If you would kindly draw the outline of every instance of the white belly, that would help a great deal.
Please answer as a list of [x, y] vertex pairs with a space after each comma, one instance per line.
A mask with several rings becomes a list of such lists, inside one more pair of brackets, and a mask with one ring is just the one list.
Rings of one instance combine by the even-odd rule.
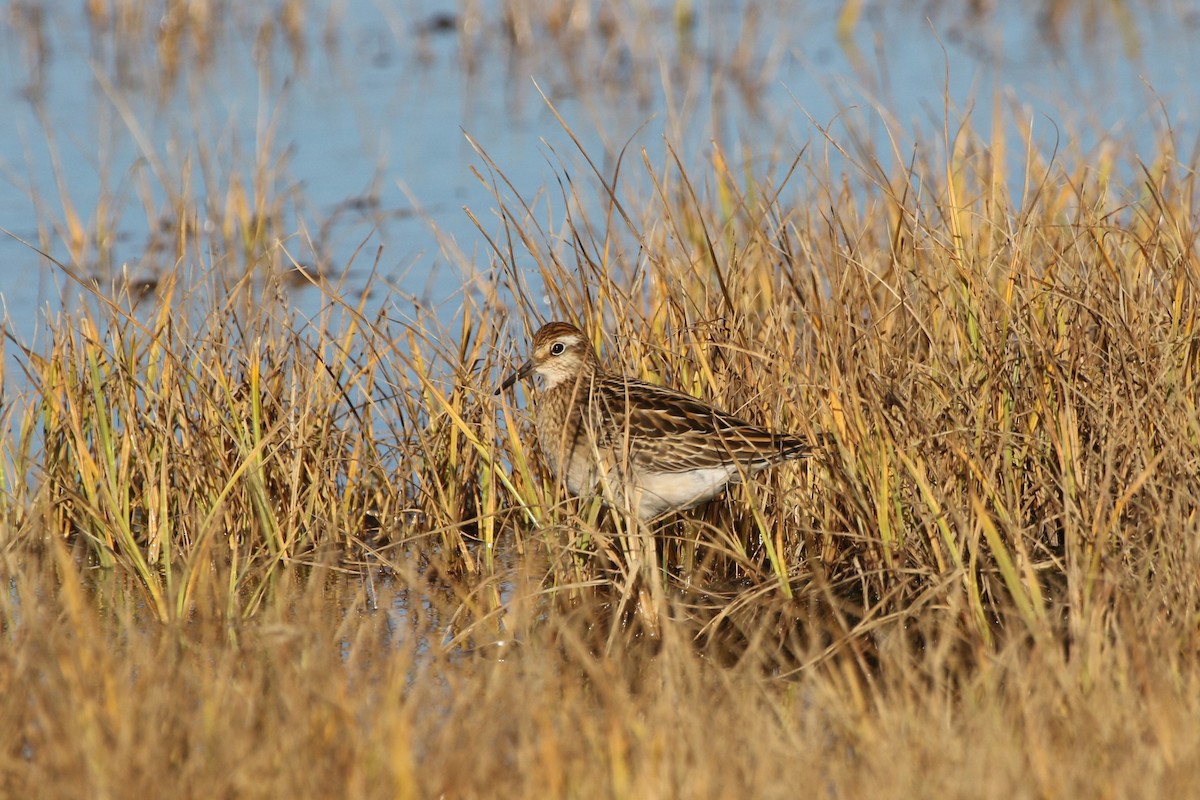
[[669, 511], [686, 509], [708, 500], [721, 492], [732, 476], [736, 475], [736, 467], [719, 467], [675, 473], [663, 473], [639, 476], [636, 487], [638, 494], [637, 515], [643, 519], [651, 519]]
[[671, 511], [686, 509], [706, 501], [720, 493], [732, 477], [736, 481], [738, 472], [736, 467], [721, 467], [673, 473], [651, 473], [636, 472], [632, 475], [619, 467], [599, 470], [593, 460], [578, 452], [567, 470], [561, 474], [571, 494], [582, 496], [597, 494], [618, 510], [633, 510], [640, 519], [649, 520]]

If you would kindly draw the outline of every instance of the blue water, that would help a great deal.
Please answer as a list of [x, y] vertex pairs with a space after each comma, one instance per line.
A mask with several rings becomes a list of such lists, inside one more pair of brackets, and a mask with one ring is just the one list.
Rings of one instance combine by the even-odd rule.
[[[452, 315], [472, 271], [486, 272], [495, 255], [464, 209], [497, 235], [496, 200], [471, 170], [491, 174], [467, 136], [477, 142], [543, 220], [562, 220], [561, 177], [587, 184], [589, 170], [549, 105], [560, 113], [597, 165], [608, 171], [628, 144], [624, 173], [631, 187], [644, 183], [641, 148], [655, 167], [664, 167], [669, 142], [694, 178], [707, 175], [715, 140], [736, 170], [747, 156], [762, 174], [803, 151], [802, 173], [845, 175], [869, 193], [870, 181], [852, 162], [865, 148], [884, 164], [907, 163], [917, 142], [937, 153], [965, 120], [987, 137], [997, 108], [1011, 138], [1015, 121], [1032, 121], [1036, 143], [1044, 152], [1089, 153], [1105, 139], [1150, 161], [1168, 124], [1187, 162], [1199, 135], [1200, 11], [1184, 3], [1071, 3], [1057, 22], [1043, 17], [1043, 3], [1006, 2], [975, 16], [966, 4], [868, 3], [848, 39], [835, 32], [841, 2], [698, 1], [691, 26], [676, 25], [673, 1], [594, 5], [575, 33], [557, 36], [535, 27], [521, 46], [513, 45], [494, 7], [447, 33], [421, 31], [434, 14], [460, 6], [449, 2], [312, 2], [300, 27], [302, 49], [290, 48], [279, 33], [266, 46], [257, 42], [262, 12], [231, 4], [209, 68], [186, 67], [164, 91], [150, 19], [140, 40], [94, 34], [79, 0], [39, 4], [9, 4], [0, 18], [0, 87], [6, 110], [0, 126], [0, 226], [68, 261], [62, 235], [64, 194], [90, 229], [101, 197], [112, 211], [111, 247], [101, 259], [93, 247], [81, 273], [152, 275], [172, 256], [147, 250], [154, 214], [174, 191], [193, 197], [200, 209], [223, 204], [231, 171], [247, 176], [261, 151], [277, 165], [274, 191], [287, 199], [281, 235], [290, 254], [305, 264], [323, 258], [334, 276], [349, 268], [347, 287], [364, 284], [379, 247], [386, 286], [371, 302], [404, 305], [414, 299]], [[81, 292], [61, 272], [9, 237], [0, 237], [0, 289], [9, 328], [23, 341], [34, 342], [40, 313]], [[301, 310], [320, 305], [320, 291], [299, 287], [291, 296]], [[1009, 139], [1009, 159], [1023, 159], [1017, 139]], [[571, 243], [551, 240], [542, 246], [564, 249]], [[850, 158], [828, 143], [825, 130]]]

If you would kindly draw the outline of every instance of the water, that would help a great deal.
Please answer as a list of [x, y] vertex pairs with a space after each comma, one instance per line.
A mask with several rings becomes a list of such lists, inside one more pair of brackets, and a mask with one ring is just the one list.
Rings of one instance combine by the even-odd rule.
[[[1045, 150], [1088, 152], [1105, 139], [1148, 159], [1168, 124], [1187, 149], [1197, 140], [1200, 10], [1185, 3], [1065, 4], [1059, 18], [1046, 17], [1043, 3], [867, 3], [848, 38], [836, 32], [841, 3], [746, 0], [695, 4], [693, 22], [680, 25], [674, 2], [575, 5], [580, 17], [551, 32], [540, 17], [506, 26], [495, 3], [464, 17], [453, 3], [310, 2], [292, 22], [235, 3], [221, 8], [211, 48], [182, 36], [177, 75], [159, 49], [175, 22], [152, 3], [142, 25], [93, 24], [78, 1], [8, 3], [0, 25], [0, 87], [7, 109], [0, 131], [0, 226], [70, 263], [65, 221], [70, 207], [90, 236], [105, 230], [104, 247], [87, 246], [76, 268], [85, 275], [154, 274], [174, 259], [152, 247], [155, 227], [174, 194], [192, 198], [204, 225], [237, 194], [232, 175], [251, 181], [256, 163], [270, 164], [269, 195], [279, 199], [279, 228], [271, 232], [300, 263], [322, 262], [334, 276], [349, 268], [349, 286], [365, 283], [377, 248], [389, 292], [377, 293], [376, 304], [421, 302], [452, 315], [472, 269], [485, 270], [495, 256], [464, 207], [495, 235], [494, 198], [471, 170], [490, 173], [472, 138], [541, 215], [561, 217], [560, 176], [588, 180], [588, 169], [554, 114], [560, 113], [593, 161], [609, 171], [627, 143], [626, 179], [637, 181], [644, 147], [652, 164], [664, 165], [669, 142], [694, 177], [707, 174], [713, 140], [733, 159], [747, 154], [766, 172], [771, 154], [785, 163], [807, 146], [805, 158], [854, 175], [857, 171], [826, 144], [824, 129], [841, 144], [861, 137], [885, 166], [908, 162], [915, 142], [935, 147], [967, 117], [986, 136], [996, 109], [1011, 136], [1015, 120], [1032, 120], [1035, 140]], [[0, 289], [9, 327], [21, 341], [34, 342], [40, 312], [81, 291], [32, 250], [0, 236]], [[296, 289], [292, 301], [308, 312], [322, 303], [319, 290]], [[1021, 163], [1019, 140], [1011, 140], [1009, 158]], [[208, 29], [193, 22], [179, 26], [185, 32]], [[436, 29], [448, 10], [449, 31]]]

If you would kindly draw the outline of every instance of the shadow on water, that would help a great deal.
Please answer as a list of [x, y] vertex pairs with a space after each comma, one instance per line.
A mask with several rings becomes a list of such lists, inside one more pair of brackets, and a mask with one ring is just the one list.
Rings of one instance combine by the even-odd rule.
[[[637, 609], [623, 605], [611, 565], [589, 564], [593, 578], [571, 585], [556, 585], [545, 554], [501, 549], [492, 575], [453, 574], [437, 549], [407, 543], [379, 552], [280, 565], [258, 583], [246, 581], [234, 602], [215, 593], [230, 582], [230, 564], [211, 566], [212, 591], [194, 593], [195, 602], [181, 618], [164, 625], [141, 598], [142, 589], [127, 571], [101, 568], [84, 546], [53, 546], [38, 555], [26, 553], [19, 568], [7, 574], [3, 621], [5, 636], [18, 638], [27, 624], [44, 624], [26, 606], [33, 601], [38, 612], [67, 596], [93, 610], [100, 630], [118, 638], [176, 636], [181, 646], [224, 643], [243, 647], [247, 637], [336, 633], [328, 643], [346, 661], [401, 652], [414, 670], [472, 660], [504, 661], [553, 641], [600, 659], [618, 652], [652, 658], [662, 646], [662, 631], [647, 629]], [[673, 580], [668, 599], [671, 636], [691, 642], [697, 654], [725, 667], [748, 667], [764, 675], [784, 676], [840, 651], [866, 669], [869, 658], [854, 628], [865, 615], [851, 593], [813, 585], [791, 600], [750, 582], [704, 585], [690, 577]], [[261, 609], [252, 616], [237, 615], [237, 609]]]

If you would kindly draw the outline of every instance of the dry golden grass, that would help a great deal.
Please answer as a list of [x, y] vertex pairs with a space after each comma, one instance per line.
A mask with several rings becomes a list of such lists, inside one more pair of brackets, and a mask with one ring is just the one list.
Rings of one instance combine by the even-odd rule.
[[[501, 193], [495, 272], [516, 303], [506, 314], [499, 293], [463, 307], [453, 331], [428, 318], [367, 318], [331, 293], [326, 317], [303, 323], [280, 303], [271, 277], [183, 289], [174, 280], [136, 309], [98, 294], [39, 352], [24, 355], [30, 390], [5, 404], [4, 658], [3, 784], [10, 796], [218, 795], [772, 797], [810, 791], [837, 796], [1182, 796], [1197, 779], [1200, 617], [1195, 326], [1197, 277], [1193, 173], [1164, 157], [1124, 187], [1096, 180], [1132, 165], [1046, 166], [1019, 212], [984, 142], [954, 150], [939, 172], [891, 178], [865, 197], [839, 191], [813, 171], [802, 188], [743, 184], [716, 157], [702, 184], [673, 166], [650, 171], [656, 199], [623, 198], [589, 214], [582, 184], [565, 183], [570, 246], [558, 247], [515, 197]], [[666, 595], [657, 639], [617, 603], [627, 581], [606, 515], [564, 496], [540, 468], [523, 410], [489, 392], [539, 315], [521, 266], [537, 264], [556, 315], [579, 320], [627, 370], [685, 388], [773, 426], [828, 434], [827, 453], [807, 467], [786, 468], [658, 531]]]
[[[92, 283], [74, 264], [61, 267], [88, 300], [49, 327], [50, 340], [32, 351], [8, 340], [26, 381], [0, 405], [0, 631], [0, 795], [15, 797], [925, 797], [1188, 797], [1200, 780], [1200, 500], [1197, 318], [1200, 295], [1195, 166], [1178, 162], [1169, 131], [1150, 162], [1121, 156], [1119, 147], [1049, 158], [1029, 145], [1023, 182], [1009, 172], [1004, 126], [983, 137], [966, 128], [895, 169], [853, 137], [830, 136], [827, 150], [852, 152], [838, 168], [807, 151], [788, 169], [761, 175], [729, 165], [751, 160], [715, 148], [707, 168], [623, 163], [621, 180], [563, 176], [555, 203], [522, 199], [488, 159], [496, 212], [479, 226], [493, 246], [487, 269], [459, 265], [484, 291], [464, 294], [455, 312], [368, 313], [362, 290], [316, 281], [327, 302], [318, 319], [301, 319], [283, 297], [285, 251], [266, 228], [235, 245], [262, 215], [231, 201], [227, 227], [170, 226], [173, 248], [154, 291], [139, 299]], [[491, 391], [539, 322], [552, 317], [578, 322], [622, 370], [680, 387], [769, 426], [825, 436], [825, 452], [809, 464], [785, 467], [656, 529], [663, 597], [656, 630], [620, 601], [630, 589], [615, 522], [595, 504], [566, 497], [540, 465], [520, 393], [494, 398]], [[260, 208], [279, 208], [278, 183], [265, 168], [252, 180]], [[180, 194], [163, 217], [193, 219], [195, 199]]]

